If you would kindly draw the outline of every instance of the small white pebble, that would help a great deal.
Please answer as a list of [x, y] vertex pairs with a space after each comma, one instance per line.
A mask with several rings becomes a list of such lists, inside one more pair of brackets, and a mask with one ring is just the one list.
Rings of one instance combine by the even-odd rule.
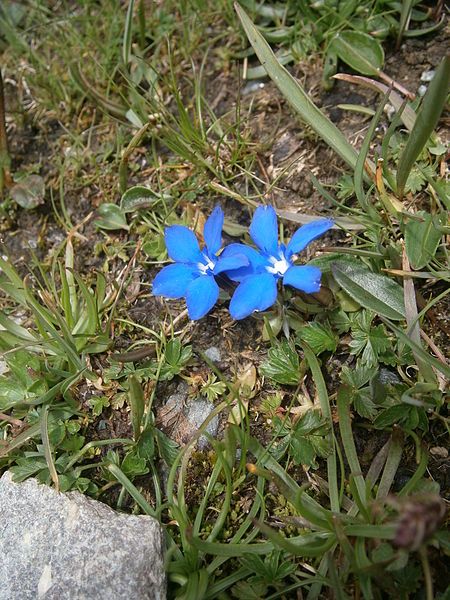
[[418, 89], [418, 95], [422, 97], [424, 96], [427, 90], [427, 86], [423, 85], [420, 85]]
[[435, 70], [430, 70], [428, 71], [424, 71], [421, 75], [420, 80], [424, 82], [430, 82], [433, 78], [435, 74]]

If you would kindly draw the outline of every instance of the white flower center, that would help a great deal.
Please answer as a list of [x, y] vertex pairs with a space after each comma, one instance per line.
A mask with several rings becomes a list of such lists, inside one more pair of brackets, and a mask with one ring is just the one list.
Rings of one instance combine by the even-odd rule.
[[290, 263], [282, 252], [280, 252], [278, 258], [272, 256], [268, 258], [269, 262], [274, 266], [267, 266], [266, 269], [269, 273], [282, 276], [284, 275], [291, 265]]
[[207, 271], [211, 271], [214, 269], [215, 263], [204, 254], [203, 255], [206, 261], [206, 264], [202, 263], [197, 263], [197, 266], [201, 274], [205, 275], [209, 272]]

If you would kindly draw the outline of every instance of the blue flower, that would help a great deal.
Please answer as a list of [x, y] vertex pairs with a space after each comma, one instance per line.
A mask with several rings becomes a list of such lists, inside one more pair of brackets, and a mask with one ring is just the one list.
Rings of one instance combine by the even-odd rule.
[[206, 246], [201, 250], [194, 232], [184, 226], [175, 225], [165, 229], [165, 241], [169, 257], [176, 262], [165, 267], [158, 273], [153, 282], [153, 295], [176, 299], [185, 298], [190, 319], [195, 320], [199, 319], [208, 313], [216, 303], [219, 295], [219, 288], [214, 277], [225, 271], [248, 265], [248, 260], [245, 255], [235, 252], [229, 256], [218, 256], [221, 245], [221, 239], [224, 216], [221, 207], [216, 207], [205, 223], [203, 234]]
[[306, 248], [309, 243], [322, 235], [333, 226], [333, 219], [321, 219], [307, 224], [299, 228], [292, 237], [287, 246], [278, 243], [278, 229], [276, 213], [272, 206], [260, 206], [255, 212], [250, 228], [250, 234], [258, 250], [242, 244], [231, 244], [223, 252], [223, 257], [231, 257], [235, 255], [246, 256], [250, 264], [233, 271], [227, 271], [227, 276], [234, 281], [240, 282], [230, 302], [230, 313], [234, 319], [243, 319], [255, 311], [264, 311], [274, 304], [277, 296], [277, 281], [282, 278], [284, 285], [289, 285], [307, 293], [317, 292], [320, 288], [321, 272], [319, 268], [307, 265], [295, 267], [294, 262], [297, 254]]

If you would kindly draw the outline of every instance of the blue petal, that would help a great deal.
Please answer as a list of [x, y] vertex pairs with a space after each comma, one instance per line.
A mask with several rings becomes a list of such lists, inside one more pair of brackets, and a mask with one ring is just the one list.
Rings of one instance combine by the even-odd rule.
[[322, 235], [332, 227], [335, 222], [331, 219], [319, 219], [321, 220], [314, 221], [302, 226], [295, 232], [287, 246], [287, 257], [290, 258], [293, 254], [297, 254], [307, 247], [308, 244]]
[[191, 320], [197, 320], [201, 318], [209, 312], [217, 301], [219, 294], [219, 288], [213, 276], [204, 275], [199, 277], [190, 283], [187, 289], [186, 300], [189, 316]]
[[255, 211], [250, 228], [250, 234], [253, 240], [260, 250], [269, 255], [275, 255], [278, 247], [278, 230], [276, 213], [272, 206], [260, 206]]
[[175, 225], [165, 229], [165, 241], [169, 257], [178, 262], [185, 263], [192, 263], [205, 262], [200, 251], [198, 241], [193, 231], [184, 226]]
[[264, 273], [247, 277], [237, 288], [230, 302], [230, 313], [233, 318], [237, 320], [242, 319], [248, 316], [256, 310], [263, 311], [273, 305], [277, 296], [277, 288], [276, 279], [270, 273]]
[[211, 256], [215, 256], [221, 247], [222, 237], [222, 231], [224, 218], [224, 214], [221, 208], [217, 206], [206, 221], [204, 227], [203, 235], [207, 249]]
[[222, 259], [237, 255], [244, 256], [248, 259], [248, 266], [242, 266], [233, 270], [226, 271], [227, 276], [233, 281], [241, 281], [250, 275], [263, 271], [265, 266], [269, 264], [266, 258], [260, 254], [257, 250], [244, 244], [235, 243], [226, 246], [220, 257]]
[[248, 259], [245, 255], [241, 254], [233, 254], [235, 255], [225, 256], [221, 255], [215, 266], [213, 270], [214, 276], [224, 272], [237, 270], [243, 267], [248, 267], [249, 263]]
[[307, 293], [313, 293], [318, 292], [320, 288], [321, 274], [320, 269], [314, 266], [293, 266], [287, 270], [283, 278], [283, 285], [289, 285]]
[[198, 270], [194, 267], [179, 263], [178, 263], [165, 266], [156, 276], [153, 282], [153, 287], [152, 291], [153, 295], [162, 296], [175, 299], [184, 297], [188, 286], [199, 274]]

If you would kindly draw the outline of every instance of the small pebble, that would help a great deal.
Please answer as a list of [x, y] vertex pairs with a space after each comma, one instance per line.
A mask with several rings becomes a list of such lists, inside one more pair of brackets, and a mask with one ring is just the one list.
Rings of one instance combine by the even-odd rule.
[[418, 89], [418, 95], [422, 97], [424, 96], [427, 90], [427, 86], [423, 85], [420, 85]]
[[435, 70], [430, 70], [428, 71], [424, 71], [421, 75], [420, 80], [424, 82], [430, 82], [433, 78], [435, 74]]
[[220, 363], [221, 359], [221, 354], [219, 348], [216, 347], [216, 346], [212, 346], [206, 350], [204, 354], [207, 358], [213, 362], [218, 363]]
[[[193, 402], [188, 408], [185, 414], [189, 422], [197, 429], [199, 428], [210, 414], [214, 408], [214, 405], [208, 401], [199, 399]], [[219, 419], [217, 415], [212, 418], [206, 428], [206, 432], [215, 438], [217, 434], [219, 423]], [[201, 436], [199, 439], [197, 444], [199, 449], [202, 450], [207, 446], [208, 440], [206, 436]]]

